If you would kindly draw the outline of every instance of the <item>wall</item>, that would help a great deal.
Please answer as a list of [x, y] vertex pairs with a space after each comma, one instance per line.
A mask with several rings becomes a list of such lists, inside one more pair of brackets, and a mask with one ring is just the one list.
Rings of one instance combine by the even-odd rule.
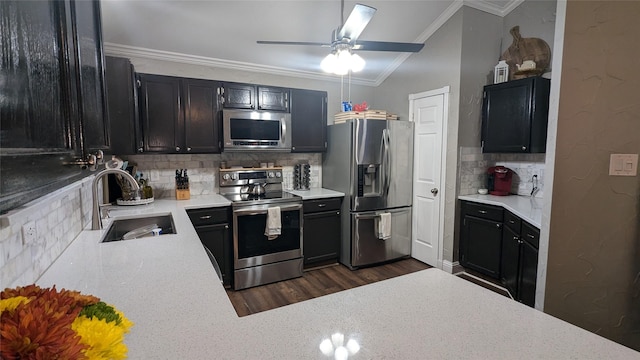
[[[94, 176], [90, 176], [13, 210], [4, 215], [0, 216], [0, 290], [8, 287], [23, 286], [34, 282], [55, 260], [91, 220], [92, 199], [91, 192], [91, 183]], [[33, 237], [24, 236], [23, 225], [35, 226], [35, 233]]]
[[640, 103], [637, 98], [640, 74], [637, 70], [637, 60], [640, 56], [639, 32], [640, 3], [629, 1], [568, 1], [566, 7], [566, 22], [556, 141], [552, 199], [550, 217], [548, 261], [544, 310], [550, 314], [640, 351], [640, 177], [614, 177], [608, 175], [610, 153], [640, 153]]
[[447, 147], [445, 153], [446, 170], [445, 193], [445, 210], [443, 215], [445, 219], [443, 259], [448, 262], [453, 260], [455, 206], [456, 202], [457, 154], [457, 142], [459, 107], [461, 55], [462, 24], [464, 7], [459, 10], [425, 42], [425, 46], [422, 51], [410, 57], [375, 90], [374, 102], [384, 109], [397, 113], [402, 118], [406, 119], [409, 112], [409, 106], [408, 95], [450, 86], [447, 135]]

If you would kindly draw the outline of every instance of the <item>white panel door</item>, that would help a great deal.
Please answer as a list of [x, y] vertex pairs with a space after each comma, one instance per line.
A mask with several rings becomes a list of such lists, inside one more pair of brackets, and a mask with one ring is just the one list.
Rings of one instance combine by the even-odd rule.
[[441, 201], [440, 188], [441, 190], [442, 157], [444, 102], [444, 93], [430, 96], [418, 98], [413, 101], [413, 119], [415, 123], [414, 156], [414, 180], [413, 215], [412, 257], [435, 267], [439, 267], [438, 260], [440, 250], [439, 245]]

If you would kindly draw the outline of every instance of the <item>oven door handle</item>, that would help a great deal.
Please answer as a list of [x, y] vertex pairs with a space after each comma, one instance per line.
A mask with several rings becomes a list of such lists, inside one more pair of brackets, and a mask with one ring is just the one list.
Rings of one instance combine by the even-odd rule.
[[[239, 209], [233, 210], [233, 213], [241, 216], [252, 215], [266, 214], [268, 211], [266, 207], [262, 209], [251, 209], [253, 208], [245, 209]], [[282, 211], [286, 211], [297, 210], [302, 208], [302, 204], [297, 204], [295, 205], [285, 206], [281, 206], [280, 209]]]

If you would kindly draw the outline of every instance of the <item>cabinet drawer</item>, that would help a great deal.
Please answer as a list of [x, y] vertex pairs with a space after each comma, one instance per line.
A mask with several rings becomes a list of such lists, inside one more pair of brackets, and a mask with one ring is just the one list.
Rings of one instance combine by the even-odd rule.
[[326, 211], [338, 210], [340, 209], [342, 198], [326, 198], [328, 199], [305, 200], [303, 203], [303, 210], [305, 214], [317, 212]]
[[521, 224], [521, 219], [517, 216], [508, 211], [504, 211], [504, 222], [503, 220], [504, 225], [513, 230], [516, 234], [520, 234]]
[[221, 223], [225, 223], [229, 221], [228, 214], [228, 207], [224, 207], [220, 208], [212, 208], [192, 210], [187, 211], [189, 217], [191, 221], [195, 227], [199, 226], [215, 224]]
[[503, 220], [503, 209], [500, 207], [478, 203], [472, 202], [463, 202], [463, 210], [466, 215], [478, 217], [484, 219], [492, 220], [500, 222], [504, 221]]
[[521, 236], [522, 240], [526, 241], [532, 245], [533, 245], [537, 250], [539, 246], [539, 242], [540, 230], [526, 222], [522, 221], [522, 229]]

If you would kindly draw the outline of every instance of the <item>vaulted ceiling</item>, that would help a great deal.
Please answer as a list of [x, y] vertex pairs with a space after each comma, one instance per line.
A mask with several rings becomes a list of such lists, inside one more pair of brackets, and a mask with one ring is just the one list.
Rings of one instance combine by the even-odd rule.
[[[289, 0], [285, 1], [249, 0], [224, 1], [160, 0], [102, 0], [103, 36], [107, 55], [152, 58], [229, 68], [319, 79], [334, 79], [339, 77], [323, 73], [319, 63], [329, 53], [329, 48], [317, 46], [267, 45], [256, 44], [260, 40], [331, 42], [332, 30], [340, 27], [341, 5], [340, 0]], [[378, 10], [358, 39], [365, 40], [422, 43], [464, 4], [501, 16], [505, 15], [524, 0], [440, 0], [378, 1], [362, 0], [361, 2]], [[353, 76], [353, 82], [368, 85], [378, 85], [411, 54], [373, 51], [358, 52], [366, 61], [365, 69]], [[344, 1], [344, 19], [348, 16], [356, 2]]]

